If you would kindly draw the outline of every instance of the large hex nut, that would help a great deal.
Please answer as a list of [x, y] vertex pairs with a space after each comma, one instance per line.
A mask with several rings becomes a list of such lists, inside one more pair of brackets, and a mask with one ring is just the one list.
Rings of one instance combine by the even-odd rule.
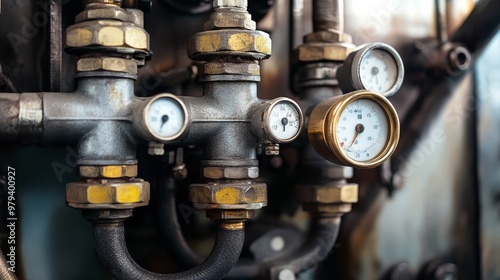
[[352, 208], [352, 204], [322, 204], [312, 203], [308, 203], [303, 205], [303, 209], [306, 211], [315, 213], [324, 214], [345, 214], [351, 212]]
[[124, 178], [128, 177], [129, 178], [136, 177], [138, 173], [138, 169], [137, 165], [118, 165], [116, 166], [79, 166], [79, 175], [84, 178], [98, 178], [111, 179]]
[[125, 10], [118, 7], [102, 7], [104, 8], [89, 9], [85, 9], [84, 11], [77, 15], [75, 20], [77, 24], [78, 23], [89, 20], [102, 19], [110, 19], [119, 20], [125, 22], [131, 22], [131, 17]]
[[339, 203], [356, 203], [358, 200], [358, 184], [345, 184], [343, 185], [329, 185], [307, 186], [300, 186], [298, 189], [298, 196], [301, 201], [307, 203], [318, 203], [322, 204]]
[[148, 203], [150, 198], [150, 190], [149, 183], [139, 179], [133, 179], [135, 180], [115, 182], [103, 180], [92, 182], [85, 182], [69, 183], [66, 188], [66, 200], [69, 205], [76, 208], [118, 208], [115, 206], [120, 205], [127, 207], [135, 207], [149, 204]]
[[224, 56], [231, 55], [248, 57], [252, 59], [264, 59], [270, 57], [272, 48], [271, 39], [267, 33], [259, 31], [234, 30], [217, 30], [200, 32], [192, 36], [188, 44], [188, 55], [191, 59], [198, 60], [209, 60], [219, 53]]
[[70, 52], [73, 50], [88, 47], [98, 47], [121, 48], [130, 48], [137, 50], [149, 51], [149, 34], [143, 29], [131, 23], [107, 20], [96, 20], [92, 21], [88, 21], [70, 26], [67, 30], [66, 41], [66, 49]]
[[354, 50], [355, 46], [350, 44], [345, 44], [341, 43], [337, 44], [327, 43], [308, 43], [300, 46], [294, 51], [293, 61], [294, 63], [309, 62], [332, 61], [344, 61], [350, 53]]
[[226, 8], [228, 9], [218, 9], [211, 14], [209, 19], [204, 25], [204, 29], [207, 30], [226, 28], [238, 28], [250, 30], [256, 30], [256, 22], [252, 20], [250, 14], [244, 10], [234, 9]]
[[212, 179], [251, 179], [259, 177], [259, 167], [202, 167], [202, 173], [205, 178]]
[[83, 58], [78, 60], [77, 65], [77, 72], [103, 71], [121, 72], [126, 73], [133, 74], [137, 74], [138, 70], [137, 69], [138, 67], [136, 62], [132, 60], [115, 57], [91, 57], [87, 58]]
[[198, 204], [231, 205], [237, 205], [258, 204], [267, 205], [267, 188], [265, 184], [260, 184], [249, 182], [242, 182], [231, 184], [227, 183], [223, 184], [212, 183], [208, 184], [195, 184], [190, 186], [190, 198], [191, 202]]
[[218, 62], [209, 62], [205, 63], [201, 69], [201, 75], [222, 75], [226, 74], [233, 75], [245, 75], [260, 76], [260, 67], [258, 64], [250, 63], [240, 63]]
[[304, 40], [306, 43], [311, 42], [338, 43], [352, 43], [352, 38], [349, 34], [341, 32], [329, 31], [317, 31], [319, 32], [310, 33], [305, 36], [304, 35]]

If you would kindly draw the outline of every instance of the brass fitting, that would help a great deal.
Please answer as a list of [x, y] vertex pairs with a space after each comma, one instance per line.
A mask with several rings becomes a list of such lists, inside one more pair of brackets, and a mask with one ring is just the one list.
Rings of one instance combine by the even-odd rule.
[[294, 52], [292, 59], [294, 63], [317, 62], [328, 61], [339, 62], [344, 61], [347, 57], [355, 48], [355, 46], [351, 44], [345, 43], [331, 44], [333, 43], [321, 43], [307, 43], [299, 46]]
[[304, 210], [317, 214], [325, 215], [336, 214], [342, 214], [349, 213], [352, 208], [352, 203], [356, 203], [358, 200], [358, 184], [349, 184], [331, 184], [308, 186], [299, 186], [297, 192], [297, 196], [302, 203]]
[[[110, 48], [121, 48], [132, 49], [132, 52], [148, 52], [150, 47], [149, 42], [149, 35], [145, 30], [130, 23], [110, 20], [95, 20], [93, 21], [88, 21], [70, 26], [67, 30], [66, 41], [66, 50], [70, 53], [81, 51], [80, 49], [86, 47], [90, 47], [94, 50], [97, 48], [105, 49]], [[130, 50], [125, 51], [130, 53]]]
[[307, 43], [317, 42], [324, 43], [346, 43], [351, 44], [352, 42], [352, 36], [346, 33], [340, 32], [335, 30], [332, 30], [328, 31], [319, 31], [311, 33], [308, 34], [304, 36], [304, 42]]
[[327, 185], [307, 186], [303, 186], [299, 187], [297, 192], [298, 196], [302, 202], [309, 203], [356, 203], [358, 200], [358, 184], [344, 184], [342, 185]]
[[84, 3], [84, 5], [96, 4], [113, 5], [117, 6], [121, 6], [122, 2], [122, 0], [85, 0]]
[[70, 183], [66, 187], [66, 201], [70, 207], [82, 209], [129, 209], [149, 204], [150, 194], [150, 188], [149, 183], [139, 179], [131, 179], [129, 180], [122, 180], [116, 181], [100, 180]]
[[136, 177], [138, 173], [138, 169], [137, 165], [118, 165], [116, 166], [79, 166], [79, 176], [85, 178], [93, 179], [97, 178], [108, 179], [127, 178], [131, 178]]
[[260, 76], [260, 67], [258, 64], [248, 63], [241, 63], [219, 62], [209, 62], [202, 65], [200, 73], [202, 75], [223, 75], [227, 74], [232, 75], [243, 75]]
[[251, 19], [251, 16], [246, 10], [230, 8], [226, 8], [222, 10], [217, 8], [210, 16], [210, 18], [204, 25], [204, 30], [210, 30], [226, 28], [236, 28], [250, 30], [256, 30], [256, 22]]
[[119, 7], [105, 7], [107, 8], [86, 9], [77, 15], [74, 22], [78, 23], [89, 20], [106, 19], [110, 19], [117, 20], [125, 22], [130, 22], [131, 18], [129, 14], [124, 10]]
[[190, 186], [190, 201], [193, 202], [195, 207], [199, 209], [203, 209], [248, 210], [259, 209], [267, 205], [267, 188], [265, 184], [259, 183], [254, 183], [250, 181], [239, 181], [241, 182], [227, 183], [194, 184]]
[[253, 179], [259, 177], [259, 167], [244, 167], [246, 166], [238, 167], [223, 167], [211, 166], [209, 167], [202, 167], [202, 174], [204, 178], [211, 179]]
[[246, 57], [252, 59], [263, 59], [268, 58], [271, 54], [272, 45], [271, 40], [268, 34], [260, 31], [254, 31], [234, 30], [217, 30], [200, 32], [191, 37], [188, 44], [188, 56], [194, 60], [205, 60], [218, 54], [226, 56], [230, 54], [242, 57]]
[[79, 59], [77, 63], [77, 72], [102, 71], [120, 72], [132, 74], [137, 74], [138, 66], [136, 62], [132, 60], [115, 57], [89, 57]]

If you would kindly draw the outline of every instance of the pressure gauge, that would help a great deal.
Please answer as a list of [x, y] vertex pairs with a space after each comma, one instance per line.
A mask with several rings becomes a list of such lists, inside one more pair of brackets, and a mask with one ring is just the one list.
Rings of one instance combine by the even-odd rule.
[[309, 138], [316, 151], [325, 158], [337, 164], [358, 168], [373, 168], [379, 166], [391, 156], [395, 150], [399, 141], [400, 128], [397, 114], [391, 103], [383, 95], [365, 90], [360, 90], [342, 96], [334, 97], [324, 101], [314, 108], [310, 116], [308, 131]]
[[175, 139], [183, 133], [187, 125], [187, 111], [185, 105], [179, 98], [174, 95], [166, 93], [167, 94], [158, 94], [147, 101], [140, 110], [141, 117], [140, 115], [139, 129], [148, 139], [160, 141], [170, 141]]
[[349, 55], [342, 66], [337, 69], [337, 77], [340, 86], [344, 93], [346, 93], [357, 90], [367, 90], [381, 94], [388, 97], [396, 93], [401, 86], [404, 78], [404, 69], [402, 60], [397, 51], [387, 44], [379, 43], [374, 43], [361, 46]]
[[301, 131], [303, 123], [303, 117], [302, 112], [297, 103], [288, 98], [277, 98], [265, 104], [262, 117], [257, 119], [262, 120], [260, 127], [263, 127], [264, 137], [273, 142], [278, 143], [287, 143], [291, 142], [297, 138]]

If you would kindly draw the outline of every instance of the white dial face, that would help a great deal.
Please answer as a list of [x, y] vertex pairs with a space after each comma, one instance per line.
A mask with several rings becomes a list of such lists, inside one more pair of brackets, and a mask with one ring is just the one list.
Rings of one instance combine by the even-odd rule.
[[153, 132], [162, 137], [168, 138], [176, 135], [181, 132], [184, 127], [186, 117], [183, 108], [179, 102], [172, 98], [166, 97], [162, 97], [157, 99], [151, 104], [147, 113], [146, 121], [149, 129]]
[[343, 153], [352, 160], [362, 162], [371, 160], [378, 156], [384, 149], [387, 144], [389, 135], [388, 131], [389, 127], [388, 119], [382, 107], [377, 103], [371, 100], [362, 98], [353, 102], [346, 107], [341, 114], [337, 129], [337, 135], [338, 143]]
[[386, 93], [392, 88], [397, 81], [399, 73], [398, 72], [398, 68], [395, 58], [388, 52], [381, 49], [372, 49], [365, 54], [359, 64], [359, 76], [364, 87], [368, 90], [379, 93]]
[[282, 101], [273, 105], [270, 111], [269, 118], [268, 129], [272, 136], [278, 140], [285, 141], [291, 140], [298, 135], [300, 129], [301, 119], [301, 115], [298, 109], [294, 104], [287, 101]]

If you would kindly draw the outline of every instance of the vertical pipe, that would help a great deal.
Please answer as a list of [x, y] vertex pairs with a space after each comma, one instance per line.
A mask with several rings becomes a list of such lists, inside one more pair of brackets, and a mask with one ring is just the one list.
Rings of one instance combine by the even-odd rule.
[[446, 0], [435, 0], [436, 31], [436, 35], [439, 42], [440, 43], [442, 44], [448, 41], [447, 25], [446, 8]]
[[313, 28], [314, 32], [321, 31], [328, 31], [335, 30], [339, 32], [344, 32], [344, 0], [313, 0]]
[[61, 88], [62, 60], [62, 12], [61, 1], [51, 0], [50, 3], [50, 11], [49, 50], [50, 54], [49, 73], [49, 87], [51, 92], [59, 92]]

